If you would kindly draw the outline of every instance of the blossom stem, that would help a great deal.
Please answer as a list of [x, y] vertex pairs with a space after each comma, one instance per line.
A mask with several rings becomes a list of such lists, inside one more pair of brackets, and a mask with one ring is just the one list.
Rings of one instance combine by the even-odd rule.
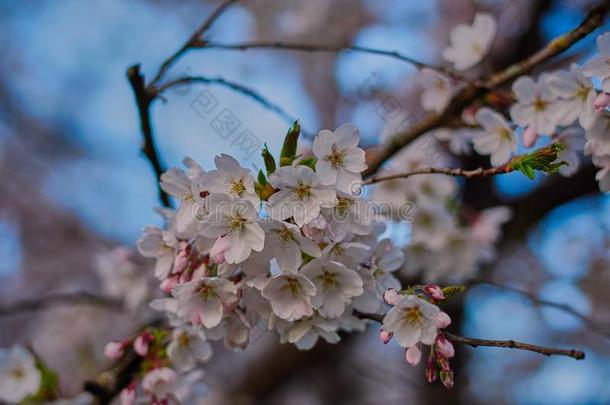
[[[562, 349], [540, 346], [527, 343], [524, 343], [513, 340], [495, 340], [471, 338], [458, 335], [443, 331], [446, 338], [454, 343], [458, 343], [476, 347], [482, 346], [489, 347], [512, 348], [520, 350], [530, 351], [542, 354], [547, 356], [558, 355], [570, 357], [579, 360], [585, 359], [585, 353], [574, 349]], [[377, 322], [382, 323], [384, 316], [379, 314], [368, 314], [355, 311], [354, 315], [362, 319], [369, 319]]]
[[444, 332], [446, 337], [453, 342], [468, 345], [474, 347], [478, 347], [482, 346], [487, 347], [493, 347], [510, 348], [535, 352], [548, 356], [555, 355], [567, 356], [577, 360], [581, 360], [585, 358], [585, 353], [581, 351], [573, 349], [562, 349], [540, 346], [527, 343], [524, 343], [513, 340], [495, 340], [471, 338]]
[[486, 169], [480, 168], [472, 170], [465, 170], [461, 168], [437, 168], [431, 167], [423, 168], [407, 172], [381, 176], [373, 176], [364, 181], [364, 185], [369, 185], [390, 180], [407, 178], [414, 175], [429, 174], [442, 174], [451, 176], [471, 178], [480, 177], [487, 177], [495, 175], [510, 173], [514, 170], [504, 164], [503, 166], [495, 167]]

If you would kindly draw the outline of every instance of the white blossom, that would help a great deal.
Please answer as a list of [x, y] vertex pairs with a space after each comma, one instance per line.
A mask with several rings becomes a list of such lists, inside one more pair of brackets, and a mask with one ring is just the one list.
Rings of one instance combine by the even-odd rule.
[[550, 90], [557, 98], [554, 102], [558, 119], [556, 124], [564, 126], [572, 124], [578, 118], [580, 125], [584, 128], [590, 128], [593, 123], [596, 114], [594, 104], [597, 94], [593, 86], [591, 79], [584, 76], [580, 67], [576, 64], [572, 64], [569, 71], [560, 71], [547, 76], [546, 81]]
[[[555, 103], [556, 97], [551, 91], [546, 81], [547, 77], [542, 74], [536, 82], [530, 76], [523, 76], [519, 78], [513, 83], [512, 89], [518, 101], [510, 108], [510, 114], [514, 122], [518, 125], [531, 128], [537, 134], [542, 134], [551, 135], [555, 130], [559, 117], [557, 104]], [[533, 146], [535, 139], [528, 141], [524, 139], [524, 144], [527, 148]]]
[[473, 138], [473, 145], [477, 153], [484, 155], [490, 155], [491, 165], [497, 166], [507, 162], [517, 147], [517, 142], [515, 134], [513, 130], [503, 116], [495, 111], [487, 107], [483, 107], [478, 110], [476, 114], [476, 119], [483, 130], [477, 136]]
[[186, 328], [177, 328], [172, 331], [172, 339], [167, 348], [167, 354], [177, 368], [182, 371], [186, 371], [195, 367], [197, 361], [205, 362], [212, 356], [212, 350], [210, 345], [207, 341], [202, 331], [191, 327]]
[[321, 253], [320, 248], [313, 242], [302, 235], [298, 227], [290, 223], [281, 221], [272, 220], [263, 222], [266, 235], [264, 250], [263, 252], [270, 257], [275, 258], [281, 271], [286, 272], [296, 272], [302, 262], [302, 252], [314, 258], [320, 257]]
[[29, 396], [35, 394], [39, 390], [41, 382], [41, 374], [36, 366], [34, 357], [28, 350], [21, 346], [14, 346], [10, 349], [4, 348], [0, 349], [0, 399], [8, 403], [19, 403]]
[[312, 148], [313, 152], [317, 159], [316, 166], [316, 171], [322, 184], [327, 185], [334, 185], [339, 190], [345, 192], [350, 192], [353, 187], [361, 180], [360, 172], [366, 169], [365, 156], [364, 150], [357, 146], [359, 142], [360, 138], [359, 130], [350, 123], [341, 126], [334, 131], [327, 130], [323, 130], [315, 137]]
[[366, 203], [363, 199], [348, 193], [337, 191], [337, 203], [334, 207], [322, 209], [322, 212], [330, 228], [334, 242], [344, 240], [349, 234], [362, 235], [370, 234], [373, 225], [372, 223], [373, 217], [372, 206]]
[[175, 371], [169, 368], [164, 367], [162, 368], [156, 368], [148, 372], [142, 379], [142, 387], [144, 391], [159, 400], [163, 400], [167, 398], [169, 394], [173, 393], [176, 387], [177, 375]]
[[314, 346], [320, 337], [329, 343], [335, 343], [339, 342], [340, 338], [337, 332], [339, 325], [336, 320], [325, 319], [319, 316], [312, 316], [314, 317], [302, 319], [294, 322], [289, 322], [279, 319], [276, 322], [276, 327], [280, 335], [280, 343], [285, 343], [287, 342], [295, 344], [298, 349], [305, 350], [309, 350]]
[[571, 176], [578, 171], [580, 163], [580, 155], [584, 149], [585, 141], [584, 134], [581, 129], [573, 127], [574, 128], [569, 128], [561, 132], [556, 139], [564, 145], [565, 149], [560, 152], [557, 160], [566, 162], [568, 164], [562, 166], [559, 170], [560, 174], [567, 177]]
[[418, 75], [418, 81], [423, 89], [420, 99], [421, 104], [424, 109], [428, 111], [434, 111], [438, 113], [444, 111], [454, 92], [449, 80], [444, 76], [436, 71], [428, 68], [423, 68]]
[[250, 255], [252, 251], [262, 251], [264, 244], [264, 232], [259, 223], [257, 211], [250, 201], [242, 199], [227, 199], [225, 195], [212, 194], [205, 198], [210, 212], [199, 224], [199, 233], [204, 236], [217, 238], [213, 248], [218, 252], [222, 252], [226, 261], [231, 264], [245, 261]]
[[237, 288], [234, 283], [228, 280], [214, 277], [206, 277], [201, 279], [195, 280], [179, 285], [173, 290], [172, 294], [178, 301], [177, 315], [182, 318], [189, 321], [194, 324], [202, 324], [207, 328], [212, 328], [216, 326], [221, 322], [224, 312], [224, 306], [234, 304], [237, 300]]
[[159, 228], [151, 226], [146, 226], [143, 234], [137, 243], [138, 250], [144, 257], [154, 257], [157, 259], [155, 267], [155, 275], [158, 279], [162, 280], [168, 277], [172, 268], [176, 252], [179, 250], [179, 241], [171, 232], [162, 230]]
[[383, 324], [384, 330], [394, 333], [395, 338], [400, 346], [407, 348], [411, 347], [420, 342], [424, 344], [431, 345], [435, 342], [438, 330], [437, 323], [437, 317], [441, 312], [439, 308], [425, 300], [413, 295], [410, 295], [401, 297], [395, 306], [389, 310], [383, 320]]
[[301, 274], [295, 274], [285, 273], [269, 279], [262, 291], [262, 296], [270, 301], [274, 314], [280, 318], [289, 321], [294, 321], [313, 314], [313, 309], [311, 299], [316, 293], [316, 287], [308, 278]]
[[603, 79], [602, 88], [605, 93], [610, 93], [610, 32], [607, 32], [598, 36], [597, 41], [598, 50], [600, 55], [596, 56], [585, 64], [583, 69], [583, 73], [588, 76], [597, 77]]
[[485, 13], [476, 13], [472, 26], [464, 24], [459, 24], [451, 31], [450, 36], [451, 45], [443, 50], [442, 55], [444, 59], [454, 64], [455, 69], [460, 70], [465, 70], [471, 68], [482, 60], [487, 54], [490, 49], [496, 33], [496, 21], [492, 15]]
[[197, 176], [202, 175], [203, 171], [199, 166], [200, 172], [196, 169], [198, 166], [192, 159], [186, 158], [184, 163], [190, 166], [190, 173], [196, 177], [190, 178], [183, 170], [176, 168], [171, 168], [161, 175], [160, 187], [169, 194], [179, 199], [180, 203], [174, 217], [175, 226], [178, 233], [188, 233], [189, 229], [195, 225], [194, 221], [201, 210], [201, 206], [202, 198]]
[[268, 201], [271, 217], [278, 220], [284, 220], [293, 217], [298, 227], [303, 226], [318, 216], [321, 207], [333, 207], [336, 202], [336, 193], [334, 189], [322, 184], [320, 177], [310, 167], [301, 166], [286, 166], [280, 167], [268, 177], [273, 187], [280, 190], [270, 196]]
[[349, 269], [339, 262], [331, 261], [327, 261], [323, 259], [314, 259], [301, 268], [301, 273], [314, 283], [316, 287], [316, 293], [311, 300], [313, 307], [323, 316], [329, 318], [336, 318], [343, 314], [346, 306], [353, 297], [357, 297], [363, 293], [362, 280], [356, 271]]
[[250, 173], [250, 170], [242, 168], [236, 159], [226, 154], [222, 154], [214, 159], [217, 170], [213, 170], [202, 175], [202, 188], [211, 194], [214, 193], [227, 195], [233, 199], [244, 199], [250, 202], [257, 209], [260, 201], [260, 200], [254, 189], [254, 179]]

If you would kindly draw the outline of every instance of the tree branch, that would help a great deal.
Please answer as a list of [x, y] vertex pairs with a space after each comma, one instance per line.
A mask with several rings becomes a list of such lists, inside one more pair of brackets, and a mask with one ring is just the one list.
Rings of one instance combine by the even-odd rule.
[[307, 52], [326, 52], [337, 53], [346, 52], [363, 53], [383, 56], [395, 59], [409, 64], [419, 69], [428, 68], [439, 72], [456, 80], [469, 83], [469, 81], [457, 72], [451, 69], [440, 66], [424, 63], [395, 51], [391, 51], [355, 45], [349, 46], [326, 44], [310, 44], [290, 42], [274, 41], [255, 41], [233, 44], [220, 43], [204, 41], [198, 46], [201, 48], [245, 51], [249, 49], [280, 49]]
[[[552, 355], [559, 355], [571, 357], [577, 360], [581, 360], [585, 358], [585, 354], [584, 352], [572, 349], [560, 349], [535, 345], [531, 344], [518, 342], [513, 340], [494, 340], [471, 338], [458, 335], [447, 332], [443, 332], [447, 338], [453, 342], [468, 345], [474, 347], [482, 346], [493, 347], [512, 348], [522, 350], [530, 351], [549, 356]], [[376, 314], [370, 314], [362, 313], [358, 311], [354, 311], [354, 314], [361, 319], [369, 319], [381, 323], [383, 322], [384, 315]]]
[[155, 98], [159, 96], [164, 92], [173, 87], [184, 85], [194, 84], [192, 83], [219, 85], [230, 89], [248, 97], [259, 103], [264, 107], [276, 113], [285, 120], [291, 123], [295, 122], [297, 119], [289, 114], [278, 105], [270, 101], [256, 91], [239, 83], [233, 82], [219, 77], [215, 78], [211, 78], [199, 76], [185, 76], [168, 82], [158, 87], [154, 93]]
[[0, 316], [9, 316], [24, 312], [41, 310], [42, 309], [48, 309], [53, 306], [64, 305], [85, 305], [101, 307], [109, 310], [118, 311], [123, 308], [123, 300], [95, 295], [87, 292], [74, 292], [72, 293], [54, 293], [38, 298], [26, 299], [11, 303], [6, 303], [0, 304]]
[[142, 152], [143, 152], [151, 164], [156, 176], [159, 198], [164, 207], [171, 207], [169, 196], [160, 186], [161, 175], [165, 170], [160, 161], [159, 155], [154, 141], [154, 137], [151, 122], [150, 105], [154, 98], [146, 88], [144, 76], [140, 72], [140, 65], [133, 65], [127, 71], [127, 76], [132, 88], [138, 109], [140, 125], [143, 138]]
[[367, 177], [377, 172], [383, 163], [394, 155], [405, 146], [420, 136], [431, 130], [442, 126], [449, 122], [453, 116], [458, 115], [468, 105], [476, 99], [483, 96], [491, 90], [508, 83], [514, 79], [529, 72], [534, 68], [567, 49], [592, 32], [601, 25], [610, 5], [608, 0], [603, 0], [600, 4], [591, 10], [581, 24], [573, 30], [553, 40], [544, 48], [527, 58], [514, 64], [482, 81], [484, 85], [480, 87], [467, 85], [453, 97], [445, 110], [440, 114], [431, 113], [425, 116], [414, 125], [395, 135], [376, 153], [363, 175]]
[[548, 356], [555, 355], [565, 356], [573, 358], [580, 361], [586, 357], [584, 352], [572, 349], [560, 349], [535, 345], [511, 340], [495, 340], [471, 338], [444, 332], [445, 336], [452, 342], [468, 345], [475, 348], [480, 346], [489, 347], [511, 348], [520, 350], [531, 351]]
[[206, 32], [223, 13], [227, 8], [239, 0], [224, 0], [221, 4], [217, 6], [199, 28], [197, 28], [189, 38], [176, 52], [163, 62], [150, 84], [154, 86], [158, 83], [173, 64], [185, 53], [189, 50], [197, 47], [201, 40], [201, 36]]
[[397, 179], [404, 179], [415, 175], [428, 174], [442, 174], [450, 176], [471, 178], [480, 177], [487, 177], [495, 175], [510, 173], [514, 170], [504, 164], [503, 166], [488, 168], [487, 169], [481, 168], [470, 170], [465, 170], [461, 168], [437, 168], [431, 167], [423, 168], [403, 173], [393, 174], [382, 176], [374, 176], [370, 177], [364, 181], [365, 186], [385, 181]]

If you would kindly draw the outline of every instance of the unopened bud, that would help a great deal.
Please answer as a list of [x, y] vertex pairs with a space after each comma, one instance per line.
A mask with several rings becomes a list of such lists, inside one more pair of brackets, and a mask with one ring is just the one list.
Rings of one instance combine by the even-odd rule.
[[428, 359], [426, 370], [425, 372], [428, 382], [431, 383], [435, 382], [437, 378], [437, 370], [432, 356], [431, 355]]
[[444, 312], [441, 311], [437, 316], [435, 320], [436, 320], [436, 324], [437, 328], [441, 329], [445, 328], [451, 324], [451, 320], [449, 316], [449, 315]]
[[604, 109], [610, 105], [610, 94], [602, 92], [598, 94], [593, 103], [593, 107], [598, 111], [600, 111]]
[[429, 284], [431, 285], [428, 285], [424, 286], [424, 291], [434, 299], [437, 300], [443, 300], [446, 298], [441, 288], [437, 285]]
[[450, 358], [454, 357], [455, 353], [455, 350], [453, 344], [448, 340], [446, 338], [441, 332], [437, 337], [436, 346], [437, 350], [446, 358]]
[[383, 297], [384, 300], [387, 304], [391, 305], [395, 305], [398, 301], [400, 295], [397, 290], [393, 288], [389, 288], [384, 292]]
[[121, 358], [124, 354], [124, 351], [125, 347], [124, 343], [115, 341], [111, 341], [105, 346], [104, 351], [104, 355], [108, 358], [113, 360], [117, 360]]
[[382, 343], [386, 344], [391, 340], [393, 336], [393, 332], [388, 332], [381, 328], [379, 336], [379, 338], [382, 342]]
[[440, 378], [443, 385], [447, 388], [452, 388], [454, 384], [454, 373], [451, 371], [440, 371]]

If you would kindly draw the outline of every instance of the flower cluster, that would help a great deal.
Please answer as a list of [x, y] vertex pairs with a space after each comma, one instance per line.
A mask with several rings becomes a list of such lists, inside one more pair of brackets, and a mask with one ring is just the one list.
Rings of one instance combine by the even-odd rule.
[[364, 152], [359, 146], [359, 132], [352, 124], [345, 124], [334, 131], [322, 130], [313, 142], [312, 157], [299, 159], [295, 153], [299, 129], [296, 123], [286, 137], [280, 158], [276, 160], [267, 149], [262, 150], [267, 172], [260, 171], [256, 178], [229, 155], [216, 156], [216, 170], [206, 171], [190, 158], [184, 159], [185, 169], [172, 168], [162, 176], [161, 187], [181, 202], [175, 212], [163, 211], [168, 221], [165, 229], [147, 227], [138, 243], [139, 250], [144, 256], [156, 258], [155, 273], [167, 297], [152, 301], [152, 308], [166, 313], [173, 330], [164, 335], [145, 331], [134, 339], [108, 344], [107, 356], [120, 359], [129, 348], [144, 357], [147, 368], [139, 385], [134, 382], [123, 394], [126, 403], [131, 403], [137, 392], [142, 392], [158, 403], [166, 400], [180, 380], [187, 379], [197, 363], [207, 360], [212, 354], [207, 340], [223, 340], [228, 349], [244, 349], [258, 332], [271, 329], [277, 332], [281, 342], [290, 342], [302, 349], [309, 349], [321, 338], [332, 343], [339, 342], [339, 331], [363, 330], [367, 321], [357, 315], [363, 313], [385, 314], [387, 307], [382, 295], [389, 288], [401, 289], [401, 284], [393, 274], [403, 266], [404, 254], [387, 239], [379, 238], [386, 227], [371, 215], [361, 215], [363, 203], [361, 173], [366, 167]]
[[[520, 134], [524, 148], [532, 148], [542, 134], [566, 146], [559, 158], [567, 164], [558, 171], [565, 176], [573, 175], [579, 167], [579, 155], [583, 150], [593, 158], [593, 163], [601, 168], [596, 177], [603, 192], [610, 192], [610, 141], [609, 134], [610, 115], [606, 109], [610, 103], [610, 70], [608, 66], [610, 59], [610, 32], [599, 36], [597, 42], [599, 54], [582, 66], [573, 63], [567, 70], [541, 73], [537, 78], [526, 76], [519, 77], [512, 85], [512, 94], [492, 93], [484, 105], [470, 106], [463, 111], [462, 119], [467, 126], [478, 127], [471, 129], [439, 129], [433, 133], [439, 141], [448, 141], [451, 152], [458, 154], [469, 152], [469, 142], [476, 152], [490, 157], [492, 165], [499, 166], [507, 163], [517, 150], [517, 139]], [[481, 61], [490, 49], [495, 33], [496, 24], [492, 16], [478, 13], [472, 26], [460, 24], [451, 32], [451, 46], [444, 50], [443, 57], [454, 64], [457, 70], [469, 69]], [[439, 113], [445, 110], [451, 98], [464, 85], [440, 74], [424, 68], [420, 73], [422, 89], [421, 104], [424, 109]], [[601, 90], [595, 86], [592, 78], [601, 79]]]

